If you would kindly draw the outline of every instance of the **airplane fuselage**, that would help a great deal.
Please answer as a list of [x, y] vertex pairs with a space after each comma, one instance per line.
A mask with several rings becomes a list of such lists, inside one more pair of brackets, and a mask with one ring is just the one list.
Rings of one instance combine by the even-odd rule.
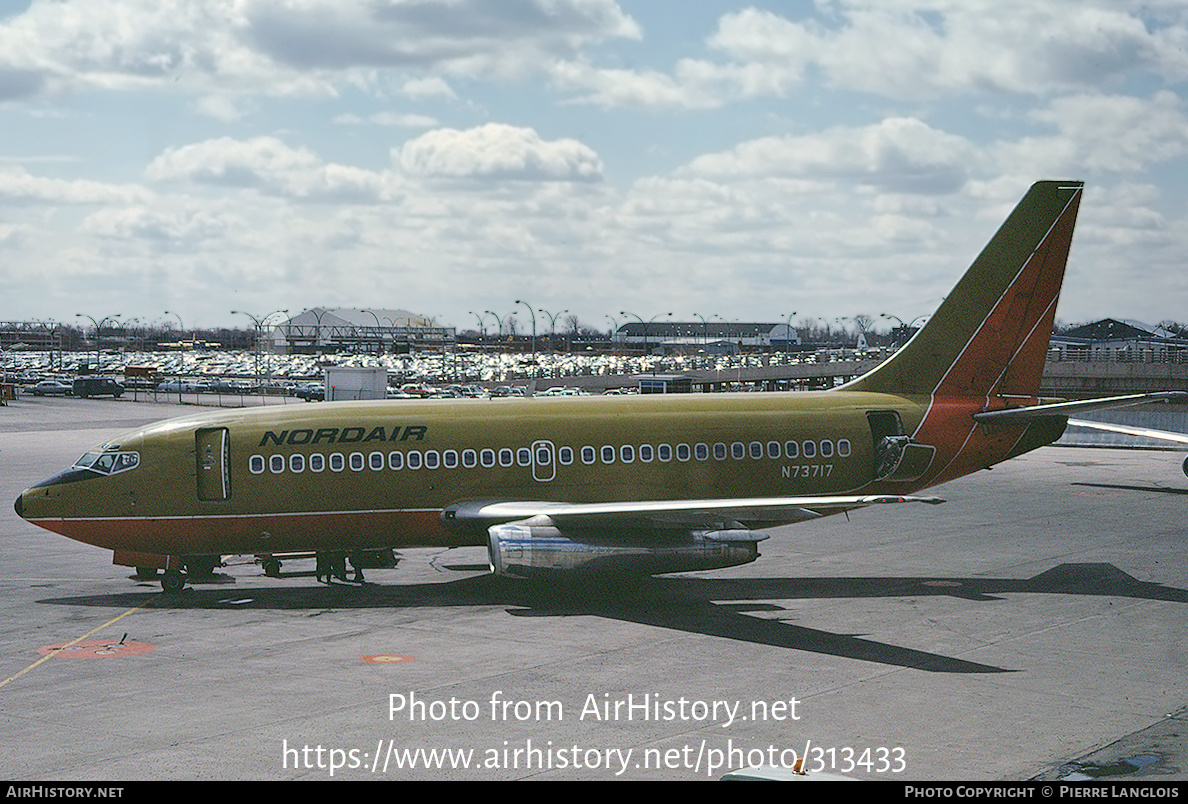
[[[880, 394], [829, 392], [501, 400], [381, 401], [276, 407], [190, 416], [150, 425], [99, 446], [91, 454], [136, 454], [135, 467], [106, 474], [78, 465], [26, 491], [19, 503], [24, 518], [74, 539], [109, 549], [180, 555], [484, 544], [486, 537], [442, 522], [441, 511], [459, 500], [560, 500], [572, 503], [616, 501], [907, 493], [1004, 459], [1016, 445], [1025, 427], [1000, 428], [990, 442], [969, 416], [984, 407], [984, 401], [947, 402]], [[964, 418], [968, 426], [938, 442], [926, 474], [906, 480], [878, 480], [871, 416], [896, 416], [906, 433], [916, 432], [927, 417]]]

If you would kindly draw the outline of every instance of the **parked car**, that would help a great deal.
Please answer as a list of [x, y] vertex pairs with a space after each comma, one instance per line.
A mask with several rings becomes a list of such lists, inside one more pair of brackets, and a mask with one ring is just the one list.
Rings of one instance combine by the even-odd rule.
[[118, 399], [124, 392], [124, 387], [110, 378], [98, 377], [81, 377], [74, 380], [72, 391], [75, 396], [83, 398], [108, 395]]
[[317, 401], [323, 401], [325, 397], [325, 388], [323, 384], [319, 383], [311, 383], [303, 386], [298, 386], [294, 391], [292, 395], [310, 402]]
[[72, 393], [72, 386], [56, 380], [43, 380], [30, 387], [28, 391], [36, 396], [44, 396], [48, 395], [65, 396]]

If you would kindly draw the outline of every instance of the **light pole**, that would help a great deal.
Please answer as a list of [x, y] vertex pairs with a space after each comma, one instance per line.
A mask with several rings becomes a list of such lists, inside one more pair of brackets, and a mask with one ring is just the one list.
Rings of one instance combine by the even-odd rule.
[[898, 322], [900, 326], [900, 330], [902, 334], [906, 339], [910, 339], [909, 331], [914, 326], [916, 322], [929, 317], [929, 315], [925, 314], [917, 316], [907, 323], [898, 317], [890, 314], [880, 313], [880, 318], [892, 319]]
[[791, 325], [791, 321], [798, 311], [794, 311], [786, 316], [785, 347], [785, 354], [787, 354], [790, 350], [792, 330]]
[[383, 351], [383, 339], [381, 330], [382, 326], [380, 323], [378, 315], [374, 313], [374, 311], [365, 309], [361, 309], [360, 312], [371, 314], [375, 320], [377, 331], [377, 338], [379, 342], [377, 355], [382, 355]]
[[311, 308], [308, 310], [315, 318], [315, 333], [312, 346], [314, 353], [317, 353], [320, 347], [321, 335], [321, 320], [323, 315], [329, 310], [322, 308], [320, 314], [317, 308]]
[[550, 339], [549, 343], [550, 351], [555, 351], [555, 347], [553, 346], [555, 337], [555, 322], [558, 317], [568, 312], [568, 309], [562, 310], [555, 314], [551, 313], [543, 308], [539, 308], [539, 311], [550, 317]]
[[532, 323], [532, 365], [536, 366], [536, 324], [534, 311], [530, 304], [521, 300], [516, 300], [515, 304], [522, 304], [529, 310]]
[[[264, 385], [261, 381], [260, 370], [260, 353], [262, 350], [262, 341], [265, 322], [274, 315], [281, 313], [286, 314], [290, 311], [286, 309], [272, 312], [261, 319], [251, 314], [244, 311], [232, 310], [231, 314], [242, 314], [247, 316], [252, 319], [255, 324], [257, 332], [257, 340], [256, 378], [260, 393], [263, 402], [264, 390]], [[270, 379], [270, 362], [269, 364], [269, 381]]]
[[181, 354], [181, 364], [183, 372], [185, 374], [186, 351], [184, 345], [184, 324], [179, 314], [167, 310], [163, 312], [166, 315], [173, 315], [178, 319], [179, 325], [179, 337], [178, 341]]
[[641, 324], [643, 328], [643, 353], [646, 358], [648, 351], [648, 326], [662, 316], [666, 315], [672, 317], [673, 312], [658, 314], [646, 322], [639, 315], [625, 311], [620, 311], [620, 315], [635, 317]]
[[172, 315], [178, 319], [179, 325], [179, 329], [180, 339], [184, 340], [184, 324], [181, 319], [180, 315], [175, 312], [169, 311], [167, 310], [163, 312], [166, 315]]
[[489, 314], [495, 318], [497, 323], [497, 343], [502, 336], [503, 328], [502, 318], [498, 314], [490, 310], [486, 310], [484, 314]]
[[99, 357], [101, 334], [100, 330], [103, 324], [109, 319], [118, 319], [121, 314], [117, 314], [106, 316], [99, 321], [88, 315], [84, 314], [76, 314], [76, 317], [85, 317], [93, 322], [95, 329], [96, 351], [96, 359], [95, 368], [97, 371], [99, 364]]

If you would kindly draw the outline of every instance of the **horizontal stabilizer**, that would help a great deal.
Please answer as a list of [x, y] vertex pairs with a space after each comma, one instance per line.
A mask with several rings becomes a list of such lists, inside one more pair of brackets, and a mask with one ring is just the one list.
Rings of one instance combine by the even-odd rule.
[[1048, 417], [1067, 417], [1074, 414], [1098, 410], [1121, 408], [1153, 402], [1188, 402], [1188, 392], [1176, 391], [1136, 394], [1089, 400], [1065, 402], [981, 412], [973, 415], [974, 420], [983, 423], [1006, 424], [1022, 424]]

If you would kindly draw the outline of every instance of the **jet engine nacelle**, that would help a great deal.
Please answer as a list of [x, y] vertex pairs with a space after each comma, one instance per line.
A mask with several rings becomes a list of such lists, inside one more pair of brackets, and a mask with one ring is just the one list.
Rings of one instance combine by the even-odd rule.
[[747, 529], [696, 530], [655, 530], [635, 531], [629, 534], [558, 529], [554, 524], [537, 524], [535, 519], [492, 526], [488, 530], [488, 546], [491, 570], [496, 576], [525, 578], [562, 573], [578, 574], [597, 573], [642, 576], [665, 573], [718, 569], [750, 563], [759, 556], [757, 542], [767, 538]]

